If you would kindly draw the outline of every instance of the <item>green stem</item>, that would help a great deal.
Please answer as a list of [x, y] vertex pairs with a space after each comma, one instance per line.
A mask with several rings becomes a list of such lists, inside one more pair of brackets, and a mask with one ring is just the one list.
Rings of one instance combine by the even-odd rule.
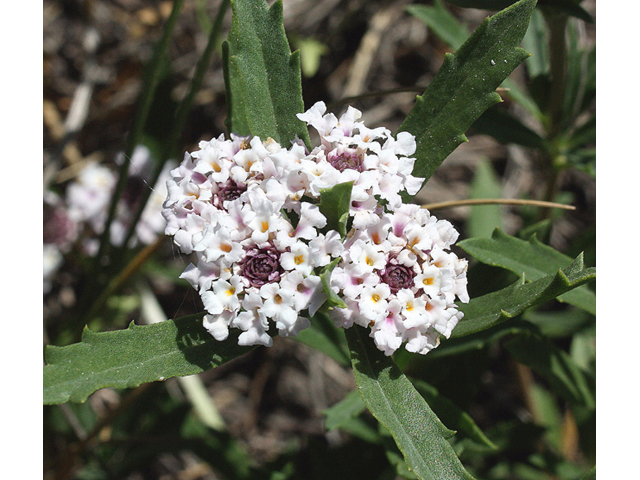
[[[143, 83], [143, 88], [139, 99], [133, 124], [128, 136], [124, 154], [125, 159], [131, 158], [135, 147], [140, 143], [156, 89], [159, 83], [161, 70], [163, 65], [171, 36], [177, 22], [184, 0], [175, 0], [171, 14], [165, 26], [162, 37], [156, 48], [150, 65]], [[128, 178], [129, 162], [125, 160], [120, 167], [118, 182], [112, 197], [107, 218], [101, 238], [99, 251], [95, 258], [94, 273], [96, 273], [98, 267], [107, 255], [111, 247], [110, 236], [110, 227], [115, 217], [119, 201], [124, 191]]]
[[[550, 75], [551, 80], [547, 113], [547, 139], [550, 147], [543, 155], [546, 183], [542, 197], [542, 201], [553, 201], [557, 193], [560, 169], [558, 165], [560, 159], [557, 144], [562, 131], [564, 98], [566, 90], [567, 50], [566, 37], [567, 15], [553, 11], [543, 10], [544, 15], [549, 31]], [[545, 208], [540, 211], [540, 219], [550, 218], [551, 208]]]
[[116, 214], [118, 205], [124, 191], [127, 182], [130, 162], [126, 160], [131, 157], [136, 145], [140, 143], [153, 99], [158, 83], [171, 36], [177, 22], [184, 0], [175, 0], [171, 14], [165, 25], [162, 37], [155, 49], [153, 57], [146, 72], [136, 107], [136, 112], [131, 130], [129, 132], [124, 152], [125, 159], [120, 167], [118, 180], [112, 196], [103, 232], [100, 237], [98, 252], [93, 260], [88, 278], [78, 303], [78, 316], [74, 323], [82, 325], [88, 320], [87, 314], [96, 291], [104, 285], [106, 281], [101, 271], [108, 261], [111, 247], [110, 234], [110, 229]]
[[562, 124], [564, 98], [566, 91], [567, 48], [566, 39], [567, 15], [553, 12], [549, 13], [545, 12], [545, 18], [549, 31], [550, 53], [550, 65], [551, 87], [549, 98], [549, 122], [548, 135], [551, 140], [557, 137], [560, 132]]

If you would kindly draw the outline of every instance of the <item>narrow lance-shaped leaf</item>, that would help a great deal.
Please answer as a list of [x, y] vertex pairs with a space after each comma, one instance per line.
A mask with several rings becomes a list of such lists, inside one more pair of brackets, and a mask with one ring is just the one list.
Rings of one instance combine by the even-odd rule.
[[263, 139], [270, 137], [288, 148], [296, 136], [309, 145], [309, 137], [306, 125], [295, 116], [305, 110], [302, 96], [300, 62], [299, 52], [291, 53], [283, 25], [282, 0], [277, 0], [270, 8], [265, 0], [233, 0], [231, 4], [233, 12], [231, 28], [223, 52], [228, 111], [227, 126], [230, 132], [245, 135], [256, 135]]
[[[565, 14], [574, 16], [587, 22], [593, 23], [593, 19], [591, 15], [579, 5], [579, 1], [571, 0], [539, 0], [538, 4], [542, 7], [553, 9], [557, 12], [561, 12]], [[447, 0], [448, 2], [461, 7], [494, 10], [499, 10], [505, 8], [514, 3], [517, 0]]]
[[[472, 125], [473, 130], [477, 132], [491, 135], [501, 143], [517, 143], [528, 147], [539, 148], [544, 147], [544, 140], [535, 132], [523, 124], [520, 120], [504, 111], [498, 110], [495, 106], [486, 110]], [[465, 24], [461, 22], [446, 8], [441, 0], [436, 0], [433, 6], [414, 4], [406, 6], [407, 11], [428, 25], [431, 31], [454, 50], [458, 49], [467, 39], [470, 34]], [[529, 111], [535, 117], [539, 119], [542, 115], [532, 99], [519, 85], [507, 77], [501, 85], [507, 90], [510, 97]], [[531, 24], [523, 40], [523, 45], [531, 30]], [[531, 22], [536, 16], [534, 10]], [[526, 61], [531, 62], [532, 57], [528, 57]], [[535, 48], [539, 49], [539, 45], [535, 44]]]
[[321, 308], [311, 319], [311, 326], [301, 331], [295, 339], [300, 342], [323, 353], [344, 366], [350, 366], [350, 355], [343, 329], [335, 326], [330, 318], [323, 312], [324, 308]]
[[[440, 394], [436, 388], [421, 380], [412, 380], [413, 385], [443, 422], [451, 428], [463, 432], [480, 445], [493, 450], [497, 448], [484, 434], [468, 413], [459, 408], [450, 400]], [[362, 413], [366, 406], [357, 391], [351, 391], [344, 399], [325, 411], [326, 419], [325, 423], [328, 430], [340, 428]]]
[[582, 255], [579, 255], [573, 263], [567, 267], [558, 271], [555, 275], [549, 275], [530, 283], [525, 283], [525, 277], [512, 285], [501, 290], [480, 297], [472, 298], [468, 304], [462, 304], [458, 305], [459, 310], [464, 313], [464, 317], [452, 332], [451, 338], [461, 337], [490, 328], [516, 316], [523, 312], [529, 307], [540, 304], [555, 298], [564, 293], [595, 279], [596, 271], [594, 267], [588, 268], [584, 267]]
[[446, 54], [442, 66], [422, 96], [418, 97], [416, 103], [398, 130], [407, 131], [416, 136], [417, 148], [413, 175], [428, 179], [449, 154], [461, 143], [466, 141], [465, 133], [476, 119], [488, 108], [502, 100], [495, 90], [502, 82], [529, 54], [518, 46], [526, 32], [529, 19], [536, 2], [532, 0], [521, 1], [485, 20], [459, 49], [453, 54]]
[[466, 26], [459, 21], [445, 6], [441, 0], [436, 0], [432, 6], [417, 4], [411, 4], [405, 7], [408, 12], [423, 22], [443, 41], [455, 50], [465, 42], [469, 36]]
[[91, 393], [103, 387], [132, 388], [144, 383], [180, 376], [196, 374], [218, 366], [251, 350], [251, 348], [237, 345], [237, 337], [240, 332], [235, 329], [224, 342], [216, 341], [202, 326], [202, 313], [156, 324], [139, 326], [134, 324], [123, 330], [97, 333], [84, 329], [81, 342], [63, 347], [49, 346], [45, 349], [45, 365], [43, 375], [45, 404], [60, 404], [68, 401], [83, 402]]
[[557, 347], [549, 340], [541, 335], [530, 333], [525, 333], [508, 340], [504, 345], [519, 362], [530, 367], [540, 375], [547, 379], [553, 390], [568, 401], [574, 404], [582, 405], [588, 408], [595, 408], [595, 379], [590, 379], [587, 374], [576, 365], [567, 353]]
[[352, 363], [357, 386], [366, 405], [375, 418], [389, 430], [412, 472], [420, 479], [441, 480], [469, 480], [473, 478], [464, 468], [447, 439], [454, 433], [444, 426], [412, 384], [391, 359], [377, 348], [365, 329], [355, 326], [345, 331], [352, 354]]
[[327, 219], [326, 229], [338, 231], [343, 238], [347, 235], [347, 223], [349, 211], [351, 204], [351, 195], [354, 181], [334, 185], [333, 187], [320, 190], [320, 195], [319, 210]]
[[[483, 263], [507, 269], [519, 275], [525, 274], [525, 278], [529, 281], [533, 281], [554, 273], [570, 264], [572, 259], [551, 247], [543, 244], [534, 235], [527, 241], [510, 236], [496, 228], [493, 233], [491, 238], [474, 238], [466, 239], [458, 243], [458, 246]], [[592, 314], [596, 314], [596, 297], [594, 292], [587, 287], [583, 286], [558, 297], [558, 300], [574, 305]]]
[[421, 380], [413, 380], [415, 387], [418, 390], [438, 416], [445, 424], [459, 432], [463, 432], [470, 438], [479, 444], [493, 450], [497, 449], [496, 445], [488, 439], [469, 414], [461, 409], [445, 396], [441, 395], [437, 389], [431, 385]]

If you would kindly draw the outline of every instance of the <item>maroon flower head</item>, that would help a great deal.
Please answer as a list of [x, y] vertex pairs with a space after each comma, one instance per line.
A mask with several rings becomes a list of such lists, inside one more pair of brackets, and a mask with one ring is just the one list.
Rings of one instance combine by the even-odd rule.
[[342, 172], [348, 169], [352, 169], [360, 172], [364, 172], [363, 155], [358, 153], [355, 151], [343, 151], [343, 152], [329, 156], [328, 161], [333, 167]]
[[394, 264], [388, 263], [384, 270], [380, 272], [379, 276], [383, 282], [387, 284], [390, 288], [391, 293], [395, 294], [400, 290], [406, 288], [411, 288], [415, 282], [413, 280], [416, 275], [414, 270], [404, 265]]
[[230, 179], [224, 184], [220, 187], [219, 191], [214, 194], [214, 200], [213, 202], [216, 207], [223, 209], [223, 203], [226, 201], [231, 201], [235, 200], [241, 196], [247, 189], [247, 185], [243, 183], [238, 183]]
[[259, 288], [268, 283], [278, 282], [283, 272], [280, 262], [280, 252], [271, 244], [260, 248], [254, 247], [246, 249], [245, 257], [240, 261], [241, 273], [249, 282], [251, 286]]

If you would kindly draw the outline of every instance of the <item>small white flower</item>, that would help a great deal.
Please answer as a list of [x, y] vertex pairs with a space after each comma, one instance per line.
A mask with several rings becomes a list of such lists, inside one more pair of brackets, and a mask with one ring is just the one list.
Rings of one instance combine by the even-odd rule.
[[354, 300], [358, 298], [366, 286], [371, 288], [379, 284], [380, 280], [378, 276], [358, 263], [348, 263], [343, 267], [336, 266], [332, 272], [331, 281], [331, 287], [335, 286], [342, 294], [346, 298]]
[[394, 353], [401, 345], [403, 340], [402, 335], [404, 328], [402, 324], [402, 318], [400, 315], [401, 306], [399, 301], [394, 299], [389, 302], [386, 311], [382, 318], [377, 320], [371, 328], [371, 334], [378, 348], [388, 356]]
[[347, 308], [334, 308], [330, 313], [336, 324], [347, 328], [356, 323], [371, 329], [371, 334], [379, 349], [389, 356], [404, 342], [407, 350], [423, 354], [438, 345], [438, 334], [448, 338], [462, 316], [453, 302], [457, 296], [462, 301], [468, 301], [466, 290], [466, 264], [440, 246], [434, 246], [434, 242], [442, 243], [437, 219], [418, 206], [403, 204], [396, 209], [388, 207], [390, 212], [377, 214], [378, 221], [363, 229], [355, 228], [347, 242], [341, 261], [333, 270], [330, 283], [332, 289], [342, 296]]
[[206, 262], [214, 262], [220, 259], [227, 265], [239, 261], [243, 254], [243, 249], [240, 243], [234, 239], [230, 230], [220, 225], [214, 226], [207, 224], [202, 234], [202, 238], [195, 246], [193, 250], [197, 252], [202, 252], [204, 258]]
[[[427, 265], [423, 267], [422, 272], [415, 277], [414, 282], [416, 288], [421, 290], [432, 298], [436, 298], [442, 290], [443, 284], [447, 285], [445, 282], [446, 278], [443, 278], [443, 270], [433, 265]], [[448, 284], [450, 289], [451, 284]]]
[[273, 340], [268, 334], [268, 321], [266, 317], [260, 310], [263, 305], [263, 300], [258, 292], [249, 292], [244, 298], [242, 302], [243, 311], [236, 315], [231, 322], [231, 327], [240, 328], [243, 332], [238, 339], [238, 344], [247, 346], [254, 345], [259, 345], [272, 346]]
[[437, 331], [428, 328], [425, 333], [419, 328], [412, 328], [405, 331], [403, 336], [406, 341], [405, 346], [407, 351], [424, 355], [434, 348], [438, 346], [440, 342], [440, 338]]
[[214, 338], [219, 341], [223, 341], [227, 339], [229, 334], [229, 325], [234, 317], [232, 312], [224, 311], [220, 314], [216, 315], [205, 315], [203, 319], [203, 325]]
[[370, 272], [384, 268], [386, 264], [386, 257], [382, 246], [366, 243], [360, 239], [358, 239], [353, 243], [349, 249], [349, 254], [352, 260], [353, 261], [361, 265], [364, 270]]
[[296, 241], [290, 248], [290, 251], [282, 253], [280, 262], [282, 267], [286, 270], [294, 270], [305, 276], [310, 275], [315, 265], [311, 261], [310, 249], [308, 245], [300, 241]]
[[401, 289], [395, 294], [400, 303], [402, 308], [402, 313], [404, 320], [403, 325], [404, 323], [405, 328], [411, 328], [425, 324], [427, 320], [427, 314], [426, 310], [427, 302], [423, 296], [416, 297], [412, 290], [408, 289]]
[[361, 315], [372, 321], [378, 321], [385, 316], [389, 305], [388, 301], [390, 294], [389, 286], [383, 283], [381, 283], [372, 287], [368, 286], [363, 287], [359, 297], [359, 306]]
[[309, 242], [312, 261], [315, 266], [320, 267], [327, 265], [335, 258], [339, 257], [344, 252], [344, 245], [339, 233], [334, 230], [331, 230], [325, 234], [319, 234]]
[[326, 299], [326, 295], [323, 290], [320, 276], [313, 275], [305, 277], [299, 272], [293, 271], [287, 273], [281, 281], [280, 285], [282, 289], [292, 291], [293, 293], [293, 305], [296, 311], [300, 312], [309, 308], [309, 314], [313, 316]]

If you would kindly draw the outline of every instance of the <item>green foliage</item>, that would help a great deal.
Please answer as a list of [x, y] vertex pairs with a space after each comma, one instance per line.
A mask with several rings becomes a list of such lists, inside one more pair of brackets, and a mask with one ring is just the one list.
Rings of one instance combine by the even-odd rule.
[[409, 13], [425, 23], [444, 42], [456, 51], [467, 39], [469, 34], [465, 26], [461, 24], [457, 18], [447, 9], [441, 0], [436, 0], [432, 6], [417, 4], [408, 5], [406, 9]]
[[556, 298], [560, 295], [595, 279], [595, 268], [585, 268], [581, 255], [572, 263], [564, 269], [559, 269], [554, 275], [547, 275], [529, 283], [525, 283], [526, 275], [523, 275], [522, 279], [507, 288], [472, 299], [468, 304], [460, 304], [459, 308], [465, 315], [452, 333], [451, 338], [462, 337], [497, 325], [520, 314], [532, 306], [540, 304]]
[[525, 334], [506, 341], [505, 346], [514, 357], [521, 363], [527, 365], [549, 381], [553, 390], [571, 403], [591, 408], [595, 408], [594, 380], [584, 371], [576, 365], [566, 353], [557, 347], [547, 339], [539, 335]]
[[[538, 5], [542, 8], [548, 8], [558, 12], [574, 16], [582, 20], [589, 22], [593, 22], [593, 18], [579, 4], [581, 0], [539, 0]], [[506, 8], [516, 2], [516, 0], [447, 0], [448, 2], [461, 7], [470, 8], [475, 8], [493, 10], [498, 10]]]
[[351, 203], [351, 194], [353, 185], [353, 181], [339, 184], [329, 189], [322, 189], [320, 192], [320, 198], [319, 207], [320, 211], [327, 219], [326, 229], [338, 231], [343, 239], [347, 233], [347, 223], [349, 216], [349, 211]]
[[[123, 478], [161, 453], [192, 451], [227, 479], [348, 478], [492, 479], [523, 478], [595, 479], [595, 467], [569, 462], [560, 455], [563, 413], [573, 414], [586, 457], [594, 457], [595, 419], [595, 291], [586, 284], [595, 280], [595, 268], [585, 268], [582, 253], [574, 259], [538, 241], [551, 230], [553, 216], [536, 223], [527, 221], [516, 239], [495, 228], [502, 223], [501, 208], [495, 205], [475, 208], [466, 224], [468, 237], [457, 245], [478, 260], [469, 270], [469, 279], [482, 284], [486, 292], [458, 306], [464, 317], [449, 338], [425, 358], [398, 351], [393, 359], [382, 354], [362, 327], [336, 328], [326, 310], [346, 306], [328, 284], [336, 260], [320, 272], [327, 302], [295, 340], [327, 355], [342, 367], [351, 367], [358, 388], [326, 410], [326, 428], [349, 434], [330, 448], [313, 437], [256, 470], [250, 456], [231, 433], [207, 428], [184, 402], [171, 398], [163, 383], [150, 384], [148, 393], [122, 392], [125, 407], [112, 423], [114, 439], [93, 448], [77, 478]], [[429, 178], [469, 131], [487, 133], [502, 144], [513, 143], [537, 150], [552, 181], [562, 169], [575, 167], [595, 175], [595, 49], [582, 49], [569, 16], [592, 22], [588, 13], [574, 0], [539, 0], [535, 12], [536, 0], [451, 0], [457, 6], [504, 10], [489, 18], [472, 34], [439, 0], [430, 5], [412, 4], [405, 8], [456, 52], [446, 55], [442, 67], [399, 128], [417, 136], [415, 176]], [[206, 372], [254, 349], [237, 345], [237, 328], [221, 343], [202, 328], [202, 313], [151, 325], [134, 325], [119, 331], [95, 332], [85, 328], [80, 342], [63, 347], [46, 346], [43, 379], [47, 427], [68, 438], [79, 428], [94, 433], [69, 450], [87, 448], [102, 428], [89, 403], [57, 405], [68, 402], [82, 402], [100, 388], [130, 389], [150, 382]], [[310, 147], [308, 129], [295, 115], [303, 111], [300, 54], [291, 52], [283, 24], [282, 1], [234, 0], [231, 30], [222, 50], [228, 116], [225, 124], [230, 132], [272, 138], [285, 146], [297, 138]], [[495, 424], [484, 431], [469, 413], [472, 396], [494, 354], [530, 367], [537, 381], [524, 389], [537, 422], [525, 422], [505, 410]], [[157, 89], [163, 60], [180, 5], [178, 1], [154, 57], [131, 138], [140, 136], [154, 95], [166, 103], [168, 92]], [[344, 240], [349, 234], [348, 214], [353, 183], [349, 182], [321, 191], [319, 208], [328, 220], [326, 229], [336, 229]], [[177, 141], [187, 111], [205, 73], [225, 11], [219, 10], [215, 26], [207, 21], [202, 3], [199, 9], [202, 23], [212, 32], [189, 94], [177, 113], [169, 145]], [[501, 186], [489, 162], [480, 162], [471, 187], [471, 198], [500, 197]], [[326, 47], [310, 39], [293, 37], [310, 61], [305, 74], [314, 75]], [[522, 107], [534, 122], [523, 121], [500, 102], [497, 87], [507, 87], [505, 97]], [[532, 82], [525, 88], [506, 77], [523, 61]], [[144, 273], [155, 276], [167, 266], [158, 265]], [[69, 415], [75, 416], [79, 425], [69, 426]], [[88, 287], [85, 302], [98, 290]], [[550, 181], [548, 199], [557, 185]], [[489, 271], [492, 278], [473, 277]], [[108, 308], [115, 294], [104, 300]], [[556, 299], [571, 306], [551, 304]]]
[[[467, 222], [467, 232], [470, 237], [489, 237], [494, 229], [502, 226], [502, 214], [500, 205], [482, 205], [472, 209], [470, 216]], [[470, 187], [469, 197], [473, 199], [492, 198], [497, 198], [501, 197], [502, 187], [489, 161], [484, 160], [478, 163], [474, 177]]]
[[[535, 235], [526, 241], [510, 236], [496, 228], [491, 239], [474, 238], [461, 241], [457, 244], [468, 253], [484, 263], [507, 269], [518, 275], [524, 274], [528, 281], [538, 280], [544, 276], [555, 273], [558, 269], [566, 267], [573, 259], [540, 242]], [[595, 293], [585, 286], [558, 297], [558, 300], [566, 302], [583, 309], [595, 315], [596, 305]]]
[[464, 468], [448, 441], [454, 432], [446, 428], [433, 412], [425, 400], [416, 390], [411, 382], [392, 361], [379, 350], [361, 327], [355, 326], [345, 331], [350, 346], [355, 379], [360, 393], [367, 407], [378, 421], [388, 429], [405, 458], [408, 466], [418, 478], [437, 480], [469, 479], [473, 478]]
[[460, 144], [466, 140], [465, 133], [476, 119], [489, 107], [502, 100], [495, 90], [502, 82], [529, 54], [518, 46], [524, 36], [531, 13], [535, 5], [535, 0], [523, 0], [485, 20], [481, 25], [455, 53], [446, 55], [442, 66], [422, 96], [418, 96], [415, 105], [401, 125], [398, 131], [407, 131], [415, 135], [417, 144], [416, 159], [413, 175], [428, 179], [449, 154]]
[[82, 402], [93, 392], [103, 387], [131, 388], [147, 382], [151, 382], [177, 376], [190, 375], [212, 369], [252, 349], [237, 345], [237, 335], [231, 334], [226, 342], [218, 342], [202, 326], [202, 313], [176, 319], [157, 324], [140, 326], [132, 324], [125, 330], [98, 333], [85, 329], [80, 343], [63, 347], [47, 346], [45, 351], [44, 384], [44, 404], [57, 404], [69, 401]]
[[224, 45], [225, 82], [227, 86], [228, 113], [227, 126], [229, 132], [245, 135], [256, 135], [263, 139], [270, 137], [286, 147], [297, 137], [309, 144], [308, 132], [304, 123], [295, 116], [305, 110], [302, 96], [299, 52], [291, 53], [282, 21], [282, 1], [278, 0], [270, 8], [265, 0], [232, 2], [233, 20], [228, 40]]

